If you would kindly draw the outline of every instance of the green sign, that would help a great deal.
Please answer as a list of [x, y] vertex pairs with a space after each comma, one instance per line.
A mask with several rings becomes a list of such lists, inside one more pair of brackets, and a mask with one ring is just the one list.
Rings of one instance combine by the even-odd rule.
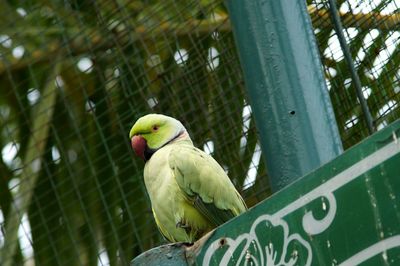
[[257, 206], [214, 231], [196, 254], [196, 265], [319, 265], [400, 265], [400, 120], [369, 138], [326, 165], [309, 174]]

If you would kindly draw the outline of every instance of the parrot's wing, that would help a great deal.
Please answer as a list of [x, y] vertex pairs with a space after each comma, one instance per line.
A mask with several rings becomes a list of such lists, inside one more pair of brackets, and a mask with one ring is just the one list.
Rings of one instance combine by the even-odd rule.
[[169, 158], [169, 164], [177, 183], [186, 197], [200, 213], [202, 213], [209, 221], [217, 226], [240, 214], [246, 210], [246, 206], [243, 200], [220, 165], [210, 156], [202, 151], [190, 145], [177, 145], [171, 151]]

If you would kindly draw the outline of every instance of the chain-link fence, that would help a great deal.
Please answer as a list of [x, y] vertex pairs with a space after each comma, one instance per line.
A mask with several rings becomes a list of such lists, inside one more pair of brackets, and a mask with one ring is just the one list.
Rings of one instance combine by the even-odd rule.
[[[334, 107], [336, 117], [345, 149], [353, 145], [369, 135], [367, 119], [357, 96], [357, 90], [361, 91], [361, 95], [365, 100], [368, 106], [368, 111], [372, 118], [372, 125], [375, 130], [381, 129], [400, 116], [399, 102], [400, 98], [400, 73], [399, 69], [400, 61], [399, 51], [400, 47], [400, 15], [399, 11], [400, 5], [398, 1], [349, 1], [339, 1], [338, 9], [343, 27], [343, 34], [351, 56], [350, 62], [345, 58], [345, 54], [340, 44], [340, 38], [334, 29], [328, 1], [309, 1], [309, 10], [313, 23], [322, 61], [325, 69], [326, 79]], [[354, 65], [354, 70], [360, 82], [358, 86], [352, 76], [350, 64]]]
[[[0, 248], [4, 265], [126, 265], [137, 254], [164, 241], [155, 226], [142, 179], [143, 163], [132, 155], [128, 133], [131, 125], [138, 117], [151, 112], [163, 113], [179, 118], [188, 129], [196, 145], [214, 156], [224, 167], [250, 207], [271, 194], [249, 104], [246, 100], [243, 80], [227, 12], [222, 1], [102, 1], [1, 1], [0, 18], [0, 159]], [[394, 1], [349, 1], [338, 4], [345, 35], [361, 85], [362, 95], [366, 100], [376, 128], [380, 129], [399, 117], [400, 57], [399, 4]], [[327, 1], [307, 1], [315, 32], [339, 128], [345, 147], [350, 147], [370, 134], [357, 95], [357, 90], [334, 29]]]

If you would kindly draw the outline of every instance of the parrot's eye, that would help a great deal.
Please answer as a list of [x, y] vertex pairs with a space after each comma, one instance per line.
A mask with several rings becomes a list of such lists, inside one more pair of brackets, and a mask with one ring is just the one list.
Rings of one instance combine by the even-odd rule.
[[157, 131], [159, 128], [159, 126], [158, 125], [154, 125], [152, 128], [153, 131]]

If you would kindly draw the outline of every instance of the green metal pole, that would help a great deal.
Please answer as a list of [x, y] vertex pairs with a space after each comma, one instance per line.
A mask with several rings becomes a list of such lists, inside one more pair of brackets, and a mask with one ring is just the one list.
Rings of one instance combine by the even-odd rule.
[[373, 134], [375, 131], [374, 121], [366, 100], [363, 95], [361, 82], [352, 58], [349, 46], [347, 45], [345, 37], [343, 33], [343, 27], [340, 19], [339, 12], [336, 6], [336, 0], [329, 0], [330, 9], [329, 9], [334, 27], [341, 47], [344, 55], [344, 59], [345, 59], [349, 68], [350, 72], [356, 91], [357, 97], [360, 103], [363, 114], [367, 124], [369, 134]]
[[260, 134], [260, 143], [265, 157], [272, 190], [276, 192], [293, 181], [331, 160], [342, 153], [342, 146], [328, 93], [323, 76], [322, 68], [310, 19], [306, 6], [305, 1], [281, 0], [258, 0], [244, 1], [228, 0], [227, 4], [243, 70], [246, 85], [256, 124]]

